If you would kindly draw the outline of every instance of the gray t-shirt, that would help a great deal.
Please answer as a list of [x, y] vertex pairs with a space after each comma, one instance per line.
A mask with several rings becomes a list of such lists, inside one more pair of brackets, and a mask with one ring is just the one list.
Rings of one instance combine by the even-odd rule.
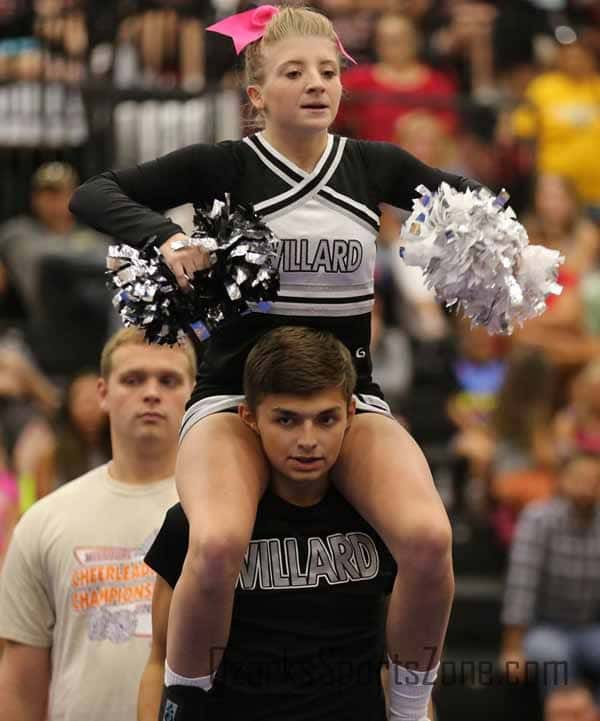
[[160, 527], [167, 509], [178, 500], [173, 479], [142, 485], [125, 484], [111, 478], [105, 464], [38, 501], [22, 518], [15, 530], [0, 578], [0, 637], [31, 646], [51, 648], [52, 673], [48, 721], [135, 721], [139, 681], [149, 655], [151, 636], [151, 603], [156, 574], [142, 560]]
[[68, 233], [55, 233], [31, 216], [19, 216], [4, 223], [0, 228], [0, 254], [9, 267], [16, 286], [21, 295], [30, 315], [35, 316], [41, 302], [39, 284], [39, 272], [41, 259], [52, 255], [56, 256], [83, 257], [91, 261], [98, 261], [99, 267], [103, 264], [109, 239], [93, 230], [77, 224]]

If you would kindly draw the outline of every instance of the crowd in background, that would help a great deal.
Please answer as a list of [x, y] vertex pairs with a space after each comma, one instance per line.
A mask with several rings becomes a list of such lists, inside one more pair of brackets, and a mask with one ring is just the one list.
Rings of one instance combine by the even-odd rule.
[[[546, 313], [509, 337], [492, 337], [439, 306], [414, 269], [405, 268], [397, 252], [403, 215], [395, 208], [383, 208], [372, 332], [374, 371], [395, 413], [422, 444], [455, 527], [487, 529], [499, 575], [510, 569], [506, 594], [504, 656], [527, 651], [510, 643], [512, 626], [553, 625], [553, 611], [536, 620], [534, 607], [549, 607], [538, 596], [585, 577], [586, 611], [560, 608], [555, 625], [600, 629], [600, 456], [600, 5], [592, 0], [322, 0], [312, 3], [331, 16], [345, 48], [360, 62], [343, 70], [345, 93], [335, 129], [350, 136], [396, 143], [429, 164], [473, 177], [495, 190], [506, 187], [532, 241], [559, 250], [565, 259], [560, 271], [563, 294], [553, 298]], [[103, 261], [110, 239], [79, 225], [68, 211], [68, 199], [79, 180], [106, 168], [139, 162], [185, 144], [237, 136], [247, 130], [238, 61], [225, 38], [203, 31], [212, 20], [248, 6], [231, 0], [0, 0], [0, 543], [0, 562], [16, 518], [36, 499], [110, 457], [108, 428], [95, 396], [96, 362], [106, 336], [117, 323], [103, 278]], [[594, 511], [580, 516], [583, 539], [555, 579], [534, 586], [532, 608], [519, 616], [512, 591], [524, 550], [539, 542], [544, 513], [557, 514], [557, 502]], [[600, 689], [600, 660], [597, 652], [582, 673]], [[574, 459], [592, 464], [572, 480]], [[189, 224], [189, 209], [173, 210]]]

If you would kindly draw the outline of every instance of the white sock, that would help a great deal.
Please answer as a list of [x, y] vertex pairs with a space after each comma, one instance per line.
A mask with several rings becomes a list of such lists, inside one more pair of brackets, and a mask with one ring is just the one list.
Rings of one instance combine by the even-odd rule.
[[184, 686], [197, 687], [206, 691], [210, 690], [213, 684], [213, 676], [209, 675], [195, 678], [183, 676], [173, 671], [169, 666], [167, 662], [165, 662], [165, 668], [164, 683], [166, 687], [177, 685]]
[[399, 664], [395, 664], [389, 658], [389, 721], [427, 721], [427, 713], [434, 683], [440, 663], [433, 668], [426, 671], [408, 670]]

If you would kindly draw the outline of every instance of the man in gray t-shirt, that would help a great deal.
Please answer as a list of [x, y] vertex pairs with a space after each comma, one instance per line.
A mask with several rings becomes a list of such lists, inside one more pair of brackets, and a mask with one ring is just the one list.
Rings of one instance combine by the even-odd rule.
[[195, 355], [189, 346], [172, 348], [147, 344], [139, 331], [127, 328], [114, 335], [105, 348], [98, 387], [99, 401], [111, 420], [112, 461], [64, 485], [32, 506], [17, 523], [0, 577], [0, 639], [6, 642], [0, 665], [0, 716], [3, 720], [62, 721], [136, 721], [138, 684], [151, 647], [151, 600], [156, 576], [143, 562], [144, 555], [159, 528], [166, 510], [177, 500], [174, 475], [178, 432], [186, 401], [192, 389], [196, 368]]
[[[0, 225], [0, 271], [4, 271], [7, 280], [3, 294], [12, 286], [23, 303], [28, 340], [44, 370], [61, 376], [75, 372], [81, 367], [94, 365], [107, 333], [111, 294], [105, 288], [104, 269], [108, 238], [78, 223], [68, 209], [69, 200], [79, 180], [72, 166], [55, 162], [41, 165], [32, 178], [31, 214], [18, 216]], [[64, 292], [65, 285], [69, 287], [69, 294]], [[66, 347], [70, 353], [61, 352]], [[72, 343], [77, 344], [75, 353]]]

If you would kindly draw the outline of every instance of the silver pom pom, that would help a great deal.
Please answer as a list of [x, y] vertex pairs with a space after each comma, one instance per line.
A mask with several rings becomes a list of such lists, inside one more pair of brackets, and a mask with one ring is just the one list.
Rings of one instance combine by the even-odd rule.
[[435, 193], [423, 186], [416, 188], [421, 197], [413, 201], [413, 211], [403, 226], [401, 255], [408, 265], [421, 267], [425, 282], [447, 307], [458, 306], [475, 325], [485, 325], [490, 333], [511, 334], [515, 325], [542, 314], [546, 308], [546, 297], [550, 294], [559, 294], [563, 288], [556, 282], [559, 265], [565, 260], [558, 252], [541, 246], [529, 246], [526, 230], [517, 220], [512, 208], [503, 209], [508, 199], [506, 190], [494, 197], [487, 189], [457, 191], [444, 182]]
[[117, 292], [112, 300], [125, 325], [141, 328], [149, 342], [174, 344], [187, 335], [204, 341], [218, 325], [249, 313], [249, 303], [257, 305], [256, 312], [268, 312], [279, 288], [279, 274], [277, 268], [279, 241], [251, 208], [241, 206], [231, 209], [228, 197], [225, 203], [215, 200], [210, 210], [196, 208], [195, 219], [196, 226], [190, 238], [174, 241], [171, 245], [174, 250], [192, 246], [201, 246], [210, 253], [210, 267], [194, 274], [189, 292], [182, 292], [173, 274], [154, 246], [152, 238], [141, 251], [126, 245], [111, 246], [108, 253], [107, 266], [110, 283]]

